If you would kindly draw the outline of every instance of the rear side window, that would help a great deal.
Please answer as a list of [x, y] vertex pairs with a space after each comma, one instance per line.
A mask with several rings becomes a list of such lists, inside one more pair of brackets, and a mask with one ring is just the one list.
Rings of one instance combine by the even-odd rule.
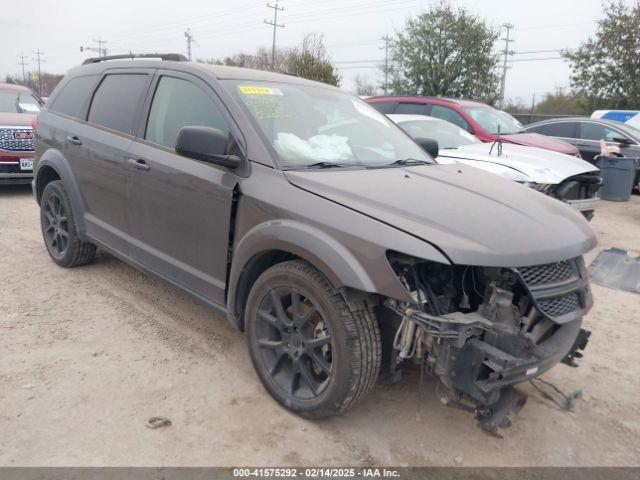
[[394, 114], [406, 114], [427, 115], [428, 113], [428, 104], [412, 103], [400, 103], [395, 110]]
[[459, 113], [448, 107], [443, 106], [439, 105], [433, 105], [431, 111], [431, 116], [447, 121], [456, 125], [465, 130], [470, 131], [470, 126], [466, 120]]
[[50, 111], [78, 119], [83, 119], [83, 114], [82, 109], [90, 95], [98, 77], [94, 75], [92, 76], [84, 76], [71, 79], [62, 89], [56, 97], [54, 102], [50, 108]]
[[394, 109], [397, 104], [397, 102], [393, 101], [384, 101], [380, 102], [370, 102], [369, 104], [374, 108], [380, 112], [384, 114], [388, 114], [393, 113]]
[[145, 138], [151, 142], [173, 149], [180, 129], [185, 126], [206, 126], [216, 128], [226, 134], [229, 134], [229, 127], [225, 119], [213, 101], [201, 88], [186, 80], [166, 76], [161, 78], [155, 93], [150, 111]]
[[566, 138], [577, 138], [577, 124], [574, 122], [559, 122], [557, 123], [550, 123], [534, 127], [527, 130], [537, 133], [545, 135]]
[[626, 137], [626, 136], [604, 125], [590, 122], [584, 122], [580, 124], [580, 138], [586, 140], [595, 140], [593, 141], [605, 140], [608, 142], [612, 142], [614, 138], [619, 137]]
[[89, 122], [131, 135], [135, 134], [137, 116], [140, 110], [140, 104], [146, 92], [148, 78], [147, 74], [110, 74], [104, 78], [94, 95], [88, 118]]

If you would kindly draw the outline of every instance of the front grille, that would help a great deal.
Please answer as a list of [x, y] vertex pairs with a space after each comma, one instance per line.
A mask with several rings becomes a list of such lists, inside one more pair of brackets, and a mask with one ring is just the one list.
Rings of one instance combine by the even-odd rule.
[[33, 129], [27, 127], [23, 128], [0, 128], [0, 149], [7, 151], [34, 151], [34, 143], [33, 138], [22, 139], [16, 138], [16, 134], [22, 134], [33, 135]]
[[538, 307], [547, 315], [551, 317], [557, 317], [572, 312], [581, 308], [580, 298], [576, 292], [561, 297], [539, 300], [538, 303]]
[[533, 301], [540, 313], [553, 320], [564, 315], [583, 309], [587, 306], [589, 293], [584, 272], [584, 265], [582, 257], [547, 264], [525, 267], [521, 267], [517, 269], [521, 279], [531, 293]]
[[569, 279], [574, 275], [569, 261], [561, 261], [556, 263], [527, 267], [521, 267], [518, 270], [524, 282], [529, 286], [536, 286], [561, 282]]

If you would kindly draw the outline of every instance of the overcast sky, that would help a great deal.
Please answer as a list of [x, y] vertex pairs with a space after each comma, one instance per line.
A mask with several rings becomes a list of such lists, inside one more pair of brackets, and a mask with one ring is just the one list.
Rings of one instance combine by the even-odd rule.
[[[253, 52], [259, 46], [271, 46], [272, 29], [262, 21], [272, 18], [273, 10], [266, 7], [266, 0], [191, 0], [169, 1], [147, 0], [57, 0], [23, 0], [16, 16], [4, 12], [0, 20], [0, 76], [20, 73], [18, 54], [28, 55], [28, 70], [37, 68], [33, 52], [39, 48], [43, 53], [43, 70], [61, 74], [88, 56], [78, 50], [81, 45], [95, 47], [94, 39], [103, 38], [110, 54], [129, 52], [186, 52], [185, 29], [190, 28], [197, 43], [193, 48], [193, 58], [221, 57], [242, 51]], [[569, 69], [553, 50], [576, 47], [596, 30], [595, 21], [601, 17], [601, 0], [452, 0], [453, 4], [464, 6], [497, 26], [507, 22], [514, 24], [512, 49], [518, 52], [544, 52], [518, 54], [514, 59], [551, 58], [543, 61], [518, 61], [508, 73], [507, 97], [530, 103], [534, 92], [538, 99], [546, 92], [568, 86]], [[417, 14], [432, 3], [427, 0], [279, 0], [285, 11], [280, 12], [278, 22], [286, 26], [277, 30], [277, 45], [290, 46], [298, 43], [306, 32], [322, 32], [331, 57], [342, 70], [344, 87], [352, 88], [354, 78], [358, 73], [378, 82], [381, 76], [376, 66], [385, 57], [380, 36], [400, 30], [407, 17]], [[625, 0], [631, 4], [637, 0]]]

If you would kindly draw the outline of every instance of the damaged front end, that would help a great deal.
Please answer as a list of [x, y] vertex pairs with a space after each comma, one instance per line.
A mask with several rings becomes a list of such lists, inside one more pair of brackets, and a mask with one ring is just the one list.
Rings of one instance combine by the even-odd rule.
[[496, 434], [497, 428], [509, 426], [508, 412], [517, 411], [525, 404], [526, 396], [513, 388], [515, 384], [530, 380], [561, 361], [575, 364], [575, 358], [582, 356], [576, 350], [585, 348], [588, 332], [581, 329], [582, 317], [591, 308], [592, 300], [585, 266], [582, 257], [544, 265], [516, 268], [461, 266], [450, 266], [422, 260], [391, 252], [388, 260], [414, 300], [413, 305], [387, 299], [385, 306], [398, 315], [390, 364], [392, 369], [404, 362], [414, 361], [438, 380], [438, 394], [444, 403], [474, 411], [482, 429]]
[[568, 204], [582, 213], [589, 221], [593, 216], [594, 212], [599, 200], [598, 194], [603, 182], [599, 172], [597, 171], [577, 175], [567, 178], [558, 184], [545, 184], [531, 183], [527, 185], [532, 188], [545, 194]]

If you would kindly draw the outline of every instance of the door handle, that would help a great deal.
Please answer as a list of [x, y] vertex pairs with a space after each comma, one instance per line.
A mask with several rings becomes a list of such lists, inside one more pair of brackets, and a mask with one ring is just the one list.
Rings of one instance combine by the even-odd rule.
[[147, 171], [150, 169], [150, 165], [149, 165], [142, 159], [134, 159], [130, 158], [129, 160], [128, 158], [128, 163], [138, 170]]
[[82, 141], [76, 136], [67, 136], [66, 139], [67, 142], [71, 144], [79, 146], [82, 145]]

